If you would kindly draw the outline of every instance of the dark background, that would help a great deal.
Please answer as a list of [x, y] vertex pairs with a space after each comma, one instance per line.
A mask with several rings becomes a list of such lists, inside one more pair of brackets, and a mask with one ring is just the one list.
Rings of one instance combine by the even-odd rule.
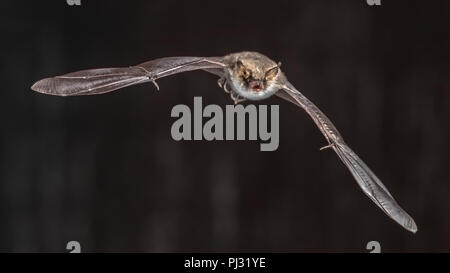
[[[240, 251], [293, 252], [366, 251], [367, 241], [379, 240], [383, 252], [450, 251], [449, 164], [450, 160], [449, 1], [383, 1], [380, 7], [368, 6], [365, 0], [327, 1], [202, 1], [82, 1], [81, 7], [71, 6], [61, 1], [10, 1], [2, 3], [0, 24], [2, 29], [0, 112], [0, 252], [66, 252], [67, 241], [78, 240], [84, 252], [209, 252]], [[420, 230], [414, 236], [393, 222], [362, 193], [349, 172], [331, 150], [318, 151], [326, 142], [314, 124], [302, 110], [274, 96], [261, 104], [280, 104], [280, 146], [276, 152], [259, 152], [259, 142], [241, 141], [173, 141], [170, 134], [172, 106], [179, 104], [193, 105], [193, 96], [203, 96], [203, 104], [232, 104], [230, 98], [216, 86], [216, 76], [202, 72], [191, 72], [159, 80], [159, 93], [150, 83], [99, 96], [62, 98], [33, 93], [29, 88], [38, 79], [88, 68], [126, 66], [165, 56], [218, 56], [245, 50], [258, 51], [283, 64], [282, 68], [292, 83], [314, 102], [330, 117], [350, 145], [385, 183], [402, 207], [414, 217]]]

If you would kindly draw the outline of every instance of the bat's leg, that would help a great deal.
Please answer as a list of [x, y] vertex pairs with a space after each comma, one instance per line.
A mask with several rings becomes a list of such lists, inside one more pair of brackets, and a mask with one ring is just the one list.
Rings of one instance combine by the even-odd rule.
[[230, 89], [229, 88], [227, 81], [223, 87], [224, 91], [229, 94], [230, 94], [234, 92]]
[[237, 94], [235, 92], [231, 91], [230, 94], [231, 99], [234, 101], [234, 104], [237, 104], [246, 100], [247, 99], [242, 98]]
[[245, 101], [247, 99], [242, 98], [231, 89], [229, 88], [227, 80], [225, 77], [220, 77], [217, 82], [219, 86], [219, 87], [223, 88], [226, 93], [230, 94], [231, 99], [233, 100], [235, 104]]
[[223, 88], [226, 93], [230, 94], [232, 91], [229, 86], [228, 83], [227, 79], [224, 77], [221, 78], [217, 81], [219, 82], [217, 82], [220, 88]]

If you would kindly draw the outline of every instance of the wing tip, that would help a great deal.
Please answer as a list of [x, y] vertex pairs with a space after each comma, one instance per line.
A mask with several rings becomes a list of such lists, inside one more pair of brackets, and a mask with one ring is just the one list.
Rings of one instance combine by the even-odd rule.
[[[410, 215], [400, 207], [384, 185], [379, 180], [365, 164], [347, 145], [341, 145], [342, 149], [334, 147], [334, 150], [342, 161], [350, 171], [358, 184], [366, 195], [388, 215], [388, 216], [405, 229], [415, 234], [418, 230], [416, 223]], [[365, 183], [369, 182], [374, 186], [379, 186], [378, 192], [382, 195], [378, 197], [373, 192], [373, 188], [369, 191], [366, 190], [367, 186], [363, 183], [359, 183], [364, 180], [355, 169], [357, 165], [369, 179]], [[386, 206], [386, 201], [388, 201], [389, 206]], [[385, 200], [379, 200], [380, 197]]]
[[41, 80], [36, 82], [31, 86], [31, 90], [35, 91], [36, 92], [42, 93], [43, 90], [40, 87], [40, 82], [43, 80]]
[[414, 234], [418, 231], [418, 228], [414, 220], [410, 217], [407, 221], [405, 225], [403, 225], [405, 229], [406, 229]]
[[405, 211], [398, 206], [399, 210], [400, 208], [400, 213], [398, 214], [392, 214], [387, 211], [383, 211], [391, 218], [397, 223], [405, 229], [410, 232], [414, 234], [418, 231], [418, 228], [415, 222], [411, 216]]
[[54, 94], [50, 91], [49, 84], [49, 78], [44, 78], [46, 79], [42, 79], [36, 82], [31, 86], [31, 90], [32, 90], [39, 93], [46, 94]]
[[72, 94], [64, 92], [64, 89], [60, 89], [63, 87], [57, 85], [56, 78], [45, 78], [36, 82], [31, 86], [31, 90], [42, 94], [58, 96], [68, 96], [72, 95]]

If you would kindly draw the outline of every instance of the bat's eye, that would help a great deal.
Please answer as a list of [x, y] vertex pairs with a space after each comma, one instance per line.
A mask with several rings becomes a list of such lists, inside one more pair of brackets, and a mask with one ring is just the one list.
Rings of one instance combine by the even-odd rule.
[[248, 79], [249, 78], [251, 73], [247, 70], [245, 70], [247, 69], [243, 70], [242, 74], [245, 79]]
[[276, 66], [272, 68], [267, 71], [265, 75], [265, 79], [268, 81], [272, 80], [279, 72], [279, 68], [280, 67]]

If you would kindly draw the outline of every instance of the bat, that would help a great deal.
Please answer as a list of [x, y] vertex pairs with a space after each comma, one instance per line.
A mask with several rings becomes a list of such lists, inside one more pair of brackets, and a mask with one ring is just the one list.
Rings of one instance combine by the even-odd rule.
[[31, 89], [40, 93], [61, 96], [74, 96], [102, 94], [132, 85], [150, 82], [159, 90], [156, 80], [164, 77], [183, 72], [198, 70], [203, 70], [219, 76], [218, 83], [236, 104], [245, 100], [264, 100], [274, 94], [302, 108], [312, 119], [324, 136], [328, 144], [320, 149], [331, 148], [335, 152], [350, 172], [364, 193], [387, 215], [407, 230], [414, 233], [417, 231], [417, 225], [409, 214], [401, 208], [383, 183], [344, 141], [342, 136], [325, 114], [289, 82], [281, 69], [281, 63], [277, 63], [262, 54], [255, 52], [239, 52], [220, 57], [164, 57], [133, 66], [127, 67], [94, 69], [84, 70], [50, 78], [43, 79], [35, 83]]

